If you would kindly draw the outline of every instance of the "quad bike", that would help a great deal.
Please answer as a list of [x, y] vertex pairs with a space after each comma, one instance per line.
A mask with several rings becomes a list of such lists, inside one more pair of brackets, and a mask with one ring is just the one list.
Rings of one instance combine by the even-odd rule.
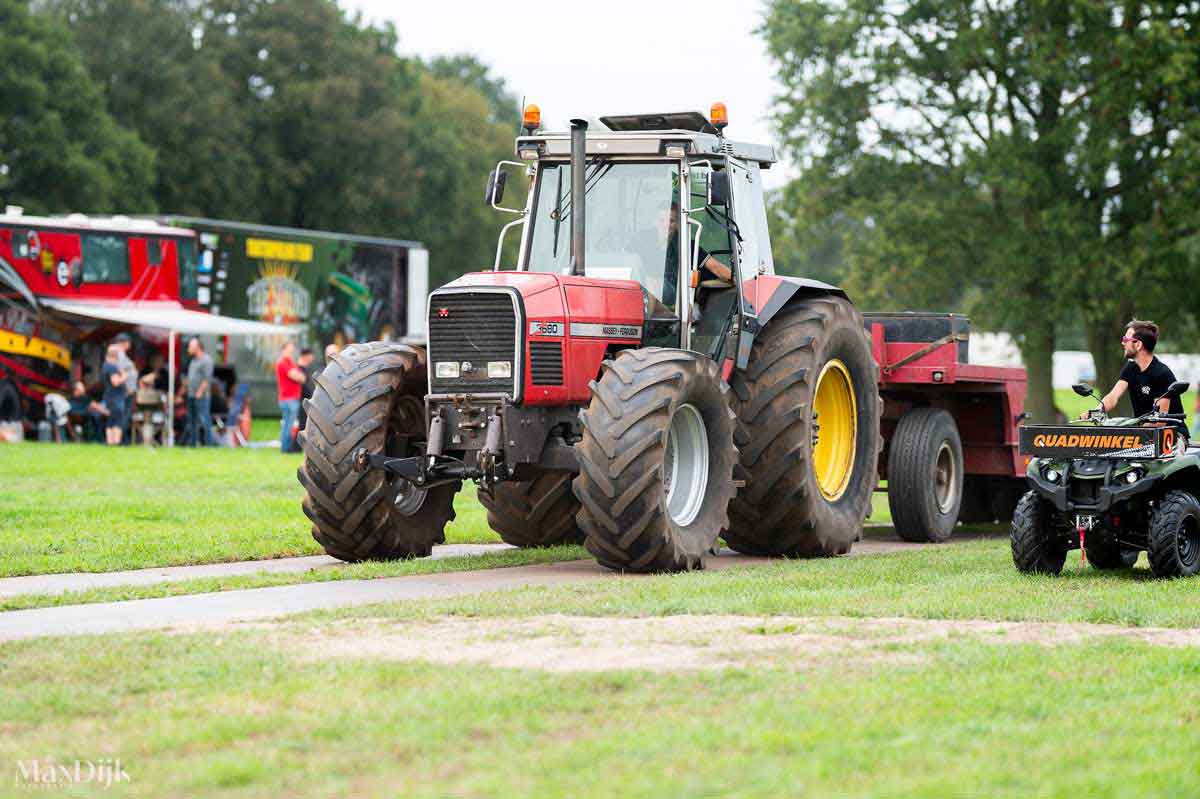
[[[1159, 577], [1192, 577], [1200, 568], [1200, 447], [1190, 449], [1184, 415], [1156, 411], [1134, 418], [1110, 418], [1099, 408], [1082, 420], [1065, 426], [1030, 425], [1020, 428], [1020, 452], [1031, 457], [1026, 475], [1031, 488], [1019, 501], [1011, 527], [1012, 556], [1018, 570], [1029, 573], [1060, 574], [1069, 550], [1080, 548], [1083, 559], [1097, 569], [1131, 568], [1141, 551], [1146, 551], [1152, 572]], [[1178, 397], [1188, 388], [1187, 382], [1175, 382], [1159, 400]], [[1081, 384], [1072, 387], [1079, 396], [1096, 396], [1089, 386]]]

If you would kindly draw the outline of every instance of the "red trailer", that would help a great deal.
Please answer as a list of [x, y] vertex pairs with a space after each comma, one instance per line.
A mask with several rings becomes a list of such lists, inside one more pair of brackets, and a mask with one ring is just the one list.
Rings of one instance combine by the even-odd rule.
[[1023, 418], [1027, 381], [1025, 369], [969, 364], [969, 320], [960, 314], [906, 313], [865, 313], [865, 323], [872, 339], [873, 355], [880, 368], [879, 386], [883, 404], [881, 427], [884, 441], [879, 467], [881, 479], [886, 481], [893, 521], [900, 537], [913, 541], [943, 541], [951, 535], [956, 522], [1007, 521], [1025, 487], [1025, 464], [1018, 452], [1018, 425]]

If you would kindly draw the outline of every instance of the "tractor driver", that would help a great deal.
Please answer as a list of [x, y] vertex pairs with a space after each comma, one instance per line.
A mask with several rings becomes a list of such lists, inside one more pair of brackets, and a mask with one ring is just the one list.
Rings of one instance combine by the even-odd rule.
[[[1110, 414], [1126, 391], [1130, 391], [1130, 399], [1135, 416], [1142, 416], [1153, 411], [1156, 399], [1162, 396], [1176, 379], [1171, 369], [1153, 355], [1158, 336], [1158, 326], [1152, 322], [1135, 320], [1129, 323], [1122, 339], [1124, 357], [1128, 360], [1112, 390], [1101, 401], [1101, 407]], [[1181, 398], [1177, 397], [1157, 400], [1157, 411], [1184, 414]], [[1080, 418], [1087, 418], [1085, 412]]]
[[[669, 208], [661, 211], [656, 221], [656, 227], [660, 238], [667, 237], [663, 302], [673, 307], [675, 302], [678, 277], [679, 251], [678, 253], [679, 239], [678, 232], [680, 209], [678, 201], [673, 199]], [[732, 271], [701, 247], [699, 251], [698, 261], [700, 273], [699, 280], [717, 279], [732, 284]]]

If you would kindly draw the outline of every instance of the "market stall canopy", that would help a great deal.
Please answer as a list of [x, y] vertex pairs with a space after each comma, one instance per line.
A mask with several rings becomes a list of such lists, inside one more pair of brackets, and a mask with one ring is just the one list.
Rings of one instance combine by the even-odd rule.
[[41, 304], [58, 312], [73, 316], [168, 330], [176, 333], [198, 335], [275, 336], [296, 334], [300, 328], [241, 319], [190, 310], [175, 302], [151, 301], [121, 302], [93, 302], [43, 299]]

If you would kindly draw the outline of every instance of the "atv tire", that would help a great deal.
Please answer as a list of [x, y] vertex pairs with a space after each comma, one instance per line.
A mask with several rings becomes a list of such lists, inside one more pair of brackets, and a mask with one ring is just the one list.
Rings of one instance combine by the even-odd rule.
[[584, 434], [576, 449], [581, 470], [574, 482], [574, 491], [582, 506], [577, 518], [587, 547], [600, 564], [615, 570], [637, 572], [678, 571], [703, 567], [704, 558], [728, 523], [728, 506], [736, 491], [733, 474], [738, 455], [734, 442], [734, 417], [729, 405], [729, 391], [715, 362], [689, 351], [652, 347], [619, 352], [613, 360], [603, 362], [601, 378], [590, 383], [592, 397], [587, 409], [580, 414]]
[[1154, 576], [1168, 578], [1194, 576], [1200, 568], [1200, 503], [1189, 491], [1173, 490], [1165, 494], [1150, 515], [1147, 553], [1150, 566]]
[[478, 500], [486, 508], [489, 527], [498, 534], [505, 543], [524, 548], [541, 547], [582, 542], [584, 535], [577, 525], [576, 516], [580, 506], [572, 491], [573, 473], [561, 471], [548, 471], [530, 480], [518, 482], [502, 482], [495, 484], [491, 492], [478, 491]]
[[957, 521], [962, 497], [963, 475], [963, 455], [961, 441], [954, 418], [945, 410], [932, 408], [915, 408], [902, 416], [889, 443], [888, 472], [888, 502], [896, 533], [901, 539], [911, 542], [944, 542], [951, 536]]
[[1084, 549], [1087, 562], [1094, 568], [1098, 570], [1111, 570], [1132, 568], [1136, 562], [1139, 554], [1138, 550], [1121, 547], [1118, 542], [1110, 538], [1098, 536], [1085, 536], [1085, 542]]
[[[730, 547], [745, 554], [806, 557], [844, 555], [861, 536], [863, 521], [868, 517], [878, 476], [881, 401], [878, 390], [878, 372], [860, 312], [845, 298], [818, 296], [794, 300], [769, 321], [754, 341], [747, 368], [735, 373], [732, 382], [741, 456], [739, 476], [747, 481], [730, 507], [730, 527], [723, 535]], [[814, 417], [818, 385], [833, 366], [849, 384], [842, 393], [842, 406], [853, 425], [835, 427]], [[830, 472], [824, 472], [825, 487], [818, 481], [815, 437], [819, 445], [821, 424], [826, 425], [826, 435], [838, 429], [850, 452], [840, 476], [830, 481]]]
[[422, 396], [426, 380], [424, 351], [404, 345], [376, 342], [354, 345], [333, 356], [320, 375], [312, 399], [305, 401], [309, 420], [298, 438], [305, 456], [297, 476], [307, 492], [301, 506], [313, 525], [312, 535], [330, 555], [348, 562], [428, 556], [434, 544], [444, 542], [444, 526], [454, 518], [453, 499], [461, 484], [457, 482], [423, 490], [380, 469], [354, 471], [351, 455], [360, 448], [401, 458], [422, 453], [426, 436]]
[[1013, 561], [1018, 570], [1025, 573], [1059, 575], [1066, 560], [1067, 547], [1064, 540], [1054, 529], [1053, 507], [1034, 491], [1028, 491], [1018, 503], [1013, 517], [1010, 534]]

